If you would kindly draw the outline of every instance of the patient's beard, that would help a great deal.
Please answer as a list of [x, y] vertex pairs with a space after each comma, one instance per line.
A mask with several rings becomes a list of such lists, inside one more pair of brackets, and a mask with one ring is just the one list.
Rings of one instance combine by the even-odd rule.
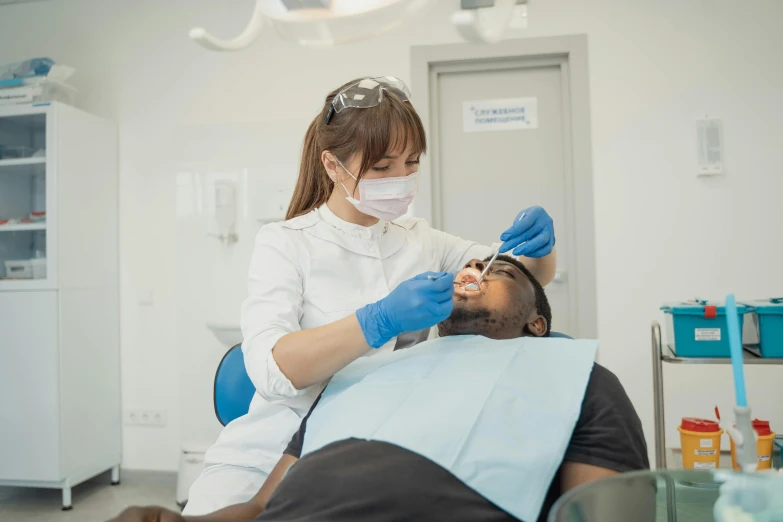
[[494, 317], [490, 309], [486, 308], [481, 308], [469, 309], [461, 307], [455, 307], [450, 317], [438, 325], [438, 332], [441, 337], [457, 335], [483, 335], [489, 337], [493, 337], [492, 333], [496, 331], [502, 327]]

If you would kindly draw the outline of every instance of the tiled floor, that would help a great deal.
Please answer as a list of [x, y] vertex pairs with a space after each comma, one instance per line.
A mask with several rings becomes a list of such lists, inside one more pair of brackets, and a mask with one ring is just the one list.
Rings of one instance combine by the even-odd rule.
[[104, 474], [74, 488], [72, 492], [73, 510], [65, 512], [61, 511], [61, 490], [0, 487], [0, 522], [95, 522], [108, 520], [130, 505], [159, 505], [172, 509], [179, 510], [175, 503], [176, 485], [176, 473], [170, 473], [131, 471], [123, 471], [121, 485], [111, 487], [109, 474]]

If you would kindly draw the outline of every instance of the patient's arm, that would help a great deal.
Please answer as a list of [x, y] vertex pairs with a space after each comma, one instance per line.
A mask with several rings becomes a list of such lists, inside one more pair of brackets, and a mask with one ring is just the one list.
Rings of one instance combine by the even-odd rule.
[[208, 515], [197, 517], [186, 517], [184, 521], [191, 522], [232, 522], [249, 520], [253, 519], [263, 512], [270, 498], [282, 480], [290, 466], [297, 462], [298, 458], [284, 453], [260, 489], [252, 499], [244, 503], [229, 506]]
[[[656, 518], [656, 489], [653, 480], [643, 475], [632, 475], [623, 480], [609, 481], [594, 488], [590, 494], [586, 494], [579, 499], [579, 511], [586, 520], [600, 520], [606, 522], [626, 522], [630, 520], [638, 522], [653, 522]], [[561, 489], [564, 494], [571, 489], [594, 481], [619, 475], [617, 471], [577, 462], [564, 462], [561, 468]]]
[[204, 516], [192, 516], [184, 517], [179, 513], [158, 506], [132, 507], [125, 510], [117, 517], [109, 522], [234, 522], [252, 520], [263, 511], [263, 507], [251, 500], [245, 503], [233, 505]]
[[160, 507], [133, 507], [127, 509], [111, 522], [234, 522], [252, 520], [264, 511], [267, 503], [281, 481], [289, 467], [299, 459], [285, 453], [278, 462], [257, 494], [250, 500], [244, 503], [229, 506], [207, 515], [183, 517], [179, 514]]
[[561, 491], [565, 493], [570, 490], [586, 483], [616, 475], [619, 473], [613, 470], [576, 462], [564, 462], [561, 468]]
[[617, 476], [621, 473], [649, 469], [646, 444], [640, 421], [631, 402], [617, 378], [605, 368], [595, 364], [585, 394], [580, 415], [565, 454], [560, 473], [560, 488], [563, 493], [590, 482], [606, 479], [603, 483], [586, 486], [583, 494], [575, 493], [579, 498], [579, 508], [585, 520], [600, 520], [604, 522], [646, 522], [655, 520], [656, 492], [654, 482], [647, 475]]
[[289, 468], [299, 460], [297, 457], [287, 454], [283, 454], [279, 461], [275, 466], [257, 494], [250, 501], [261, 507], [261, 510], [256, 515], [264, 510], [271, 497], [284, 477]]

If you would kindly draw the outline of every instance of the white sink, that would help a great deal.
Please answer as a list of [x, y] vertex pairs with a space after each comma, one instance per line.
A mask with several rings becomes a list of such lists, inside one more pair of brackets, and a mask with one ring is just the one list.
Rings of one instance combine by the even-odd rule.
[[214, 336], [226, 347], [232, 347], [242, 342], [242, 335], [240, 326], [238, 324], [224, 323], [207, 323], [207, 327], [211, 330]]

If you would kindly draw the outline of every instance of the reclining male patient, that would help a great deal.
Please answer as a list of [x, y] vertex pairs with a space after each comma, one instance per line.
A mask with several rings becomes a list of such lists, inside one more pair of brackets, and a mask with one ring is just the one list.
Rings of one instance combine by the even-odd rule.
[[[622, 472], [649, 468], [647, 450], [640, 422], [621, 384], [611, 372], [592, 362], [597, 344], [591, 341], [535, 340], [529, 337], [549, 337], [552, 313], [542, 287], [524, 267], [513, 258], [500, 256], [475, 292], [456, 284], [453, 315], [438, 326], [440, 337], [411, 349], [360, 359], [336, 375], [313, 406], [266, 483], [252, 500], [208, 515], [185, 520], [216, 521], [247, 520], [263, 512], [257, 520], [301, 522], [415, 520], [486, 521], [543, 520], [560, 494], [584, 483]], [[183, 518], [160, 508], [133, 508], [121, 514], [118, 520], [175, 521]], [[457, 283], [475, 282], [485, 263], [476, 259], [457, 275]]]

